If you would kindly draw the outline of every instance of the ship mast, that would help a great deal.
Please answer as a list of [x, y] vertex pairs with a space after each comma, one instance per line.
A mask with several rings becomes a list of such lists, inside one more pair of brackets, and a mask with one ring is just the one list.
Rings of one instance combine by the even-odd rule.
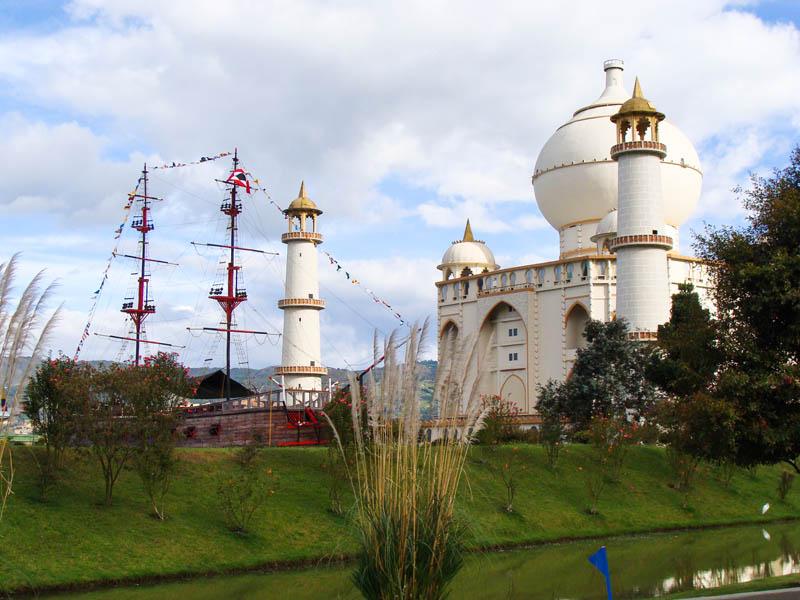
[[139, 243], [140, 249], [139, 260], [140, 266], [136, 297], [134, 301], [125, 300], [121, 312], [128, 314], [134, 325], [134, 335], [135, 347], [134, 364], [138, 366], [140, 362], [143, 327], [145, 319], [150, 315], [155, 313], [155, 306], [149, 296], [149, 275], [146, 270], [148, 242], [147, 235], [154, 227], [152, 220], [149, 216], [150, 206], [150, 201], [159, 199], [148, 195], [148, 170], [145, 162], [141, 179], [143, 193], [133, 196], [141, 201], [141, 215], [133, 220], [132, 227], [140, 232], [141, 238]]
[[148, 344], [175, 348], [181, 348], [185, 347], [169, 343], [145, 339], [144, 322], [146, 318], [156, 312], [154, 304], [149, 294], [149, 287], [150, 275], [147, 269], [147, 263], [152, 262], [176, 266], [176, 263], [150, 258], [148, 254], [148, 233], [155, 228], [150, 214], [151, 210], [151, 201], [162, 200], [148, 194], [148, 171], [145, 163], [139, 183], [142, 187], [142, 194], [134, 193], [128, 197], [141, 202], [141, 213], [132, 219], [131, 227], [140, 232], [141, 237], [139, 241], [140, 251], [138, 255], [115, 253], [113, 255], [135, 260], [138, 269], [132, 275], [138, 275], [135, 296], [125, 298], [121, 310], [130, 317], [134, 327], [133, 333], [127, 336], [113, 335], [95, 332], [93, 335], [127, 342], [131, 341], [135, 342], [134, 364], [139, 365], [141, 358], [141, 347]]
[[235, 323], [233, 317], [234, 312], [237, 307], [248, 299], [246, 290], [239, 287], [241, 266], [236, 264], [235, 250], [254, 252], [264, 254], [278, 254], [250, 248], [241, 247], [237, 245], [238, 217], [242, 211], [242, 203], [238, 196], [238, 188], [243, 187], [250, 193], [249, 183], [243, 170], [239, 168], [238, 149], [234, 151], [233, 164], [233, 169], [228, 179], [218, 181], [230, 186], [229, 197], [221, 204], [220, 211], [229, 217], [229, 244], [192, 244], [224, 248], [228, 250], [228, 260], [226, 268], [226, 282], [222, 285], [215, 284], [210, 290], [209, 299], [217, 301], [225, 314], [224, 328], [202, 327], [204, 331], [224, 332], [226, 337], [226, 384], [225, 395], [227, 400], [231, 400], [231, 345], [233, 333], [246, 333], [251, 334], [274, 335], [268, 332], [238, 329], [234, 328]]

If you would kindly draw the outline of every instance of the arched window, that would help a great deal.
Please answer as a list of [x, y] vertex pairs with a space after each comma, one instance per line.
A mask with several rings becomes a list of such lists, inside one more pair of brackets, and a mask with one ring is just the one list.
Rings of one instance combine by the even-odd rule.
[[554, 282], [559, 283], [561, 279], [562, 266], [557, 264], [554, 268]]
[[478, 290], [479, 292], [483, 290], [484, 286], [484, 278], [478, 278], [477, 280], [477, 284]]
[[504, 272], [501, 276], [501, 287], [506, 287], [508, 284], [507, 276]]
[[516, 273], [514, 272], [512, 272], [509, 277], [510, 285], [515, 285], [516, 281]]
[[527, 269], [525, 273], [525, 278], [527, 283], [530, 284], [533, 282], [533, 272], [531, 269]]
[[454, 299], [457, 299], [460, 295], [461, 290], [461, 286], [459, 282], [455, 282], [457, 283], [454, 283]]
[[540, 267], [537, 271], [537, 280], [540, 287], [544, 282], [545, 280], [545, 269]]
[[567, 281], [571, 281], [573, 277], [574, 273], [574, 263], [568, 263], [566, 266], [566, 277]]
[[441, 285], [441, 299], [442, 301], [446, 301], [447, 297], [447, 290], [448, 286], [447, 285], [443, 285], [442, 287]]
[[581, 264], [581, 277], [585, 279], [589, 274], [589, 262], [588, 260], [584, 260]]

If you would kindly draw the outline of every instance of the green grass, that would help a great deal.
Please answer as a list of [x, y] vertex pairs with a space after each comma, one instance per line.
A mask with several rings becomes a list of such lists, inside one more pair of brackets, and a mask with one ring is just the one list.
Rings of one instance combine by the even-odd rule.
[[[151, 517], [136, 473], [126, 470], [119, 479], [113, 507], [101, 507], [102, 484], [96, 464], [83, 459], [71, 461], [67, 477], [47, 504], [37, 500], [34, 466], [28, 448], [15, 449], [15, 489], [0, 527], [0, 590], [55, 587], [186, 574], [252, 569], [272, 563], [324, 562], [356, 549], [348, 519], [328, 513], [327, 484], [321, 466], [327, 450], [310, 448], [265, 449], [265, 459], [278, 478], [278, 490], [254, 520], [249, 536], [228, 532], [217, 502], [216, 484], [231, 465], [232, 450], [180, 450], [180, 473], [175, 481], [167, 504], [168, 521], [160, 522]], [[543, 447], [521, 445], [516, 453], [509, 447], [472, 449], [458, 511], [468, 528], [471, 547], [487, 547], [678, 528], [765, 521], [800, 516], [800, 506], [793, 491], [785, 503], [778, 502], [776, 490], [781, 467], [760, 468], [755, 475], [738, 471], [727, 489], [708, 466], [701, 470], [687, 509], [682, 508], [683, 497], [668, 485], [671, 479], [662, 449], [647, 447], [631, 449], [622, 483], [608, 484], [599, 504], [600, 515], [588, 515], [585, 479], [590, 449], [584, 446], [566, 447], [555, 474], [546, 467]], [[518, 489], [512, 514], [503, 512], [505, 489], [496, 467], [515, 455]], [[773, 508], [762, 518], [760, 507], [769, 501]]]

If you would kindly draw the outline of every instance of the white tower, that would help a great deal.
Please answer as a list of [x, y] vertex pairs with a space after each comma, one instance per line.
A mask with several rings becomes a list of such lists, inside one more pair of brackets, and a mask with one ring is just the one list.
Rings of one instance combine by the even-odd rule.
[[282, 363], [275, 373], [284, 376], [285, 390], [322, 390], [321, 378], [327, 374], [327, 369], [321, 365], [320, 340], [320, 312], [326, 304], [319, 296], [317, 245], [322, 243], [322, 235], [317, 232], [317, 217], [322, 214], [313, 201], [305, 196], [304, 183], [301, 183], [299, 195], [284, 212], [288, 223], [288, 232], [282, 235], [282, 240], [287, 246], [285, 297], [278, 301], [278, 307], [284, 311]]
[[662, 161], [667, 153], [666, 146], [659, 141], [659, 123], [666, 117], [644, 98], [637, 78], [632, 97], [610, 118], [616, 126], [617, 142], [611, 149], [611, 157], [618, 162], [618, 203], [616, 236], [609, 243], [609, 248], [617, 254], [617, 317], [627, 319], [633, 339], [655, 339], [658, 325], [669, 320], [670, 303], [667, 253], [674, 245], [664, 220], [661, 173]]

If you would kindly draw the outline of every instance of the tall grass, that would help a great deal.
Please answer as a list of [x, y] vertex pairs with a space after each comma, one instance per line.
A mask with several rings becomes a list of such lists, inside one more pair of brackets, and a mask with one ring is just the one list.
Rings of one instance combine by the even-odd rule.
[[[0, 393], [6, 400], [7, 409], [12, 416], [19, 412], [21, 395], [31, 374], [42, 356], [50, 333], [58, 320], [60, 308], [46, 317], [46, 306], [54, 289], [54, 284], [43, 286], [43, 272], [39, 272], [27, 285], [18, 299], [13, 298], [13, 290], [17, 269], [18, 255], [14, 255], [9, 261], [0, 265]], [[0, 419], [0, 518], [2, 518], [7, 500], [12, 491], [13, 475], [13, 463], [11, 450], [8, 444], [8, 429], [10, 420]], [[24, 356], [30, 356], [27, 365], [20, 359]]]
[[422, 442], [419, 408], [419, 368], [417, 360], [428, 329], [427, 321], [422, 327], [414, 327], [405, 343], [404, 358], [400, 360], [398, 339], [395, 333], [383, 344], [384, 368], [380, 383], [370, 373], [362, 385], [351, 374], [352, 416], [355, 434], [354, 455], [349, 475], [356, 500], [356, 520], [360, 537], [359, 560], [352, 579], [364, 597], [378, 599], [437, 599], [445, 597], [447, 585], [462, 565], [462, 529], [455, 519], [454, 507], [472, 433], [479, 428], [482, 414], [474, 393], [463, 394], [465, 357], [457, 355], [454, 346], [444, 350], [445, 359], [439, 367], [435, 391], [440, 411], [438, 424], [447, 434], [440, 443]]

